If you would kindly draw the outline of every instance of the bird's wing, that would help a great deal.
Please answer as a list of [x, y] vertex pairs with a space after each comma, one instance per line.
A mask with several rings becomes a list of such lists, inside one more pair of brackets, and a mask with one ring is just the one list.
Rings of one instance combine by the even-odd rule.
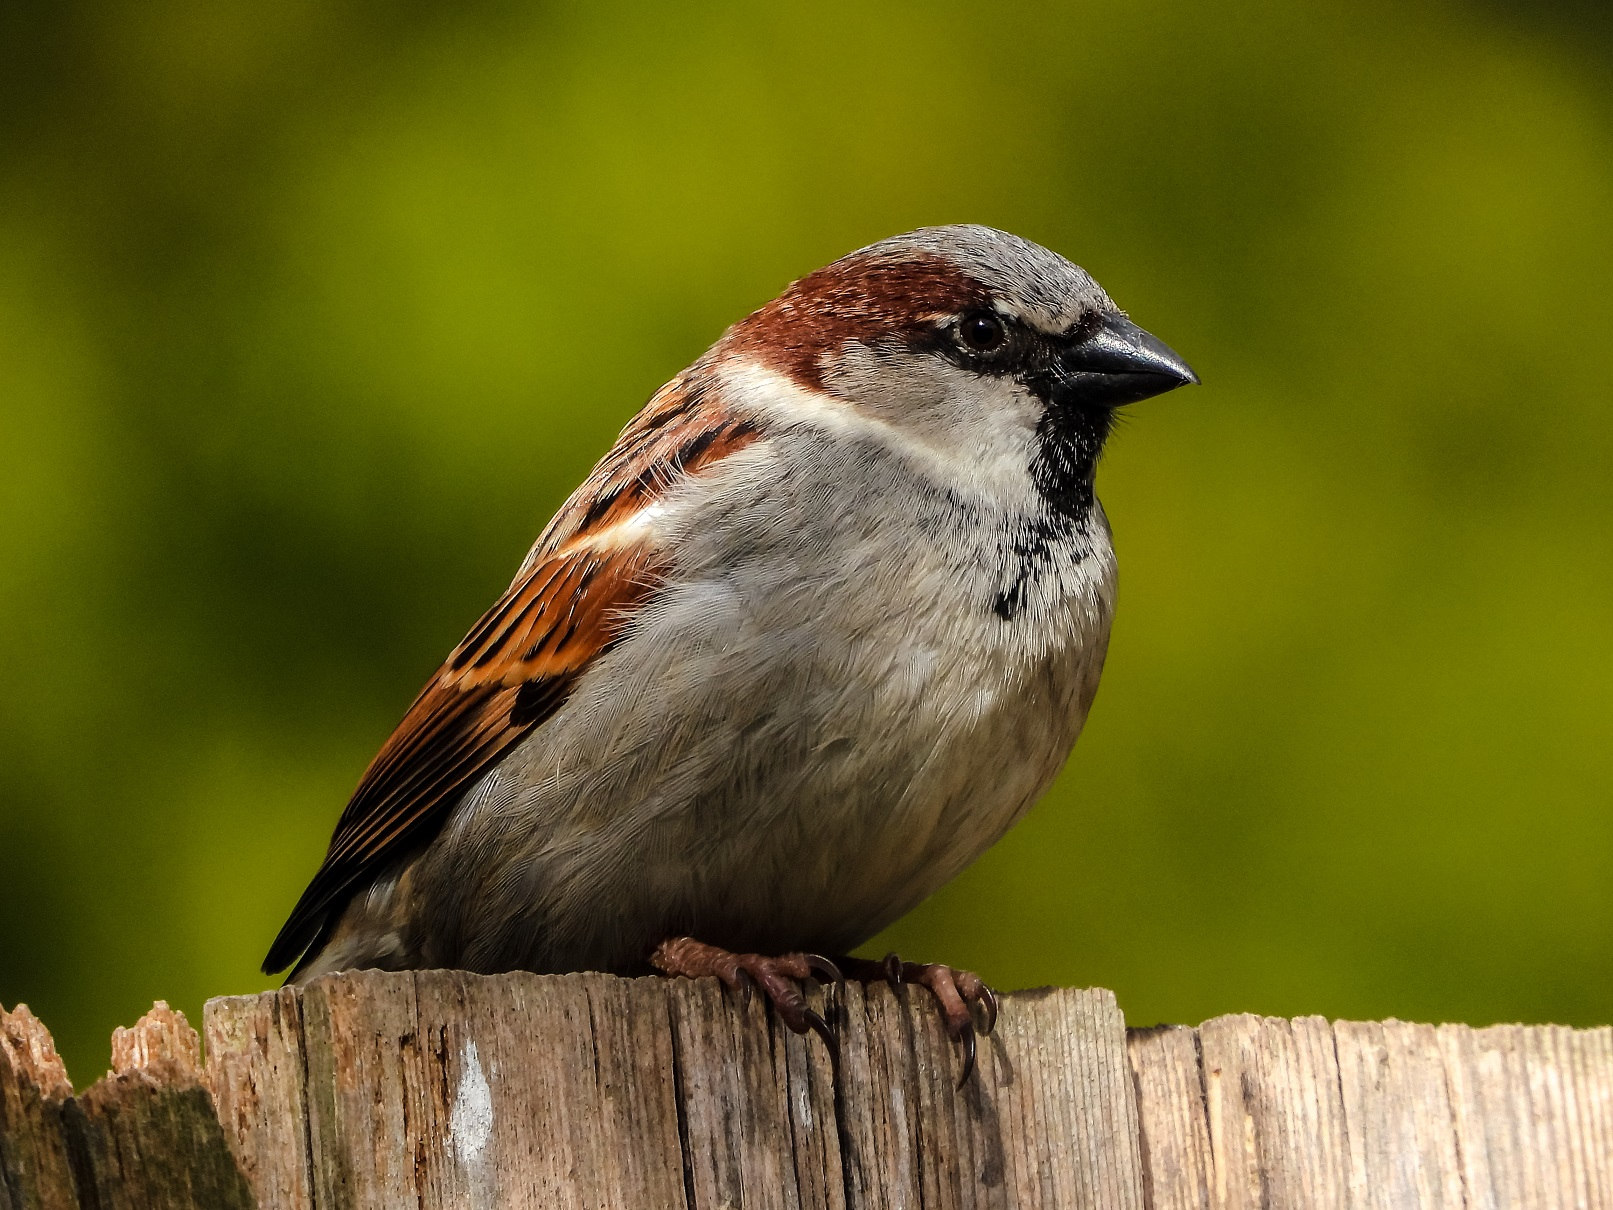
[[427, 684], [365, 772], [337, 826], [327, 856], [282, 929], [263, 964], [266, 973], [283, 969], [304, 954], [357, 890], [401, 856], [430, 840], [464, 792], [562, 705], [587, 667], [613, 646], [636, 610], [658, 587], [662, 558], [641, 522], [670, 485], [753, 442], [758, 430], [685, 383], [673, 382], [635, 418], [603, 461], [551, 523], [506, 594], [481, 618]]

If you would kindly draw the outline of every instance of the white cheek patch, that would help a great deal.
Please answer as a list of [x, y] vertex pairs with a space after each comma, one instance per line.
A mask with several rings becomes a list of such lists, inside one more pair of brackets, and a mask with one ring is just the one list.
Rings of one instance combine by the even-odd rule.
[[730, 358], [722, 363], [718, 371], [726, 394], [743, 407], [783, 424], [806, 424], [832, 432], [863, 435], [889, 435], [891, 427], [845, 400], [821, 391], [801, 386], [792, 379], [750, 358]]
[[783, 425], [803, 425], [841, 435], [878, 442], [923, 470], [927, 478], [967, 495], [981, 497], [1000, 507], [1030, 508], [1039, 502], [1029, 472], [1042, 405], [1013, 379], [977, 375], [929, 354], [900, 354], [850, 347], [835, 375], [836, 395], [807, 387], [752, 360], [735, 358], [720, 367], [725, 388], [737, 402]]

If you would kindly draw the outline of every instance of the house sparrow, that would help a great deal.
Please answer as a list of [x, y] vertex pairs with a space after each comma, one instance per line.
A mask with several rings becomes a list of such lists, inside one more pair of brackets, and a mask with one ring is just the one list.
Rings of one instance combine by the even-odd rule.
[[[944, 226], [886, 239], [806, 276], [740, 323], [652, 398], [538, 539], [509, 589], [450, 654], [370, 765], [337, 825], [328, 854], [267, 955], [266, 973], [294, 964], [293, 982], [353, 967], [707, 974], [761, 985], [791, 1029], [827, 1031], [796, 981], [840, 976], [833, 962], [906, 913], [993, 844], [1046, 789], [1076, 740], [1097, 689], [1114, 606], [1115, 558], [1093, 476], [1117, 407], [1199, 381], [1178, 355], [1129, 321], [1086, 272], [1035, 243], [984, 226]], [[927, 985], [972, 1060], [975, 1006], [995, 1014], [991, 992], [971, 973], [891, 961], [887, 974]]]

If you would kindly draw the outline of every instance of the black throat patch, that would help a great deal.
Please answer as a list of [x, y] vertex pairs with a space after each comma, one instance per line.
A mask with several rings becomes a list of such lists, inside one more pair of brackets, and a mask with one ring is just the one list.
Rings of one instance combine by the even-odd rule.
[[1100, 403], [1083, 403], [1060, 364], [1062, 354], [1085, 339], [1100, 317], [1093, 313], [1066, 334], [1051, 335], [1008, 320], [1007, 340], [994, 351], [975, 353], [960, 345], [948, 327], [939, 327], [909, 341], [907, 348], [936, 355], [981, 377], [1012, 378], [1042, 403], [1045, 412], [1037, 423], [1030, 475], [1047, 511], [1040, 516], [1017, 518], [1010, 526], [1003, 553], [1002, 588], [992, 599], [991, 609], [1006, 622], [1015, 619], [1027, 605], [1031, 586], [1053, 570], [1053, 548], [1058, 545], [1077, 564], [1088, 554], [1087, 536], [1095, 503], [1095, 475], [1105, 442], [1114, 424], [1114, 410]]
[[1095, 507], [1095, 471], [1114, 418], [1108, 409], [1062, 405], [1044, 396], [1047, 409], [1036, 428], [1036, 449], [1030, 469], [1033, 482], [1048, 508], [1045, 516], [1023, 520], [1009, 538], [1010, 557], [1005, 586], [993, 599], [992, 610], [1005, 621], [1012, 621], [1024, 609], [1030, 587], [1052, 569], [1054, 544], [1062, 546], [1075, 563], [1086, 558], [1090, 519]]
[[1105, 442], [1113, 426], [1113, 412], [1106, 408], [1063, 404], [1045, 398], [1046, 410], [1036, 428], [1036, 451], [1030, 468], [1033, 482], [1054, 515], [1082, 522], [1091, 512], [1095, 499], [1095, 475]]

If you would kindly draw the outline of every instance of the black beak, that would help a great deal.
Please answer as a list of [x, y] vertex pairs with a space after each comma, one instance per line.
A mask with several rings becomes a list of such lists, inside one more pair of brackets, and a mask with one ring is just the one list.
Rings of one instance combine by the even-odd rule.
[[1057, 374], [1053, 392], [1060, 402], [1088, 406], [1116, 407], [1159, 395], [1188, 384], [1198, 384], [1200, 380], [1184, 360], [1160, 340], [1119, 315], [1105, 315], [1097, 326], [1074, 338], [1057, 356]]

